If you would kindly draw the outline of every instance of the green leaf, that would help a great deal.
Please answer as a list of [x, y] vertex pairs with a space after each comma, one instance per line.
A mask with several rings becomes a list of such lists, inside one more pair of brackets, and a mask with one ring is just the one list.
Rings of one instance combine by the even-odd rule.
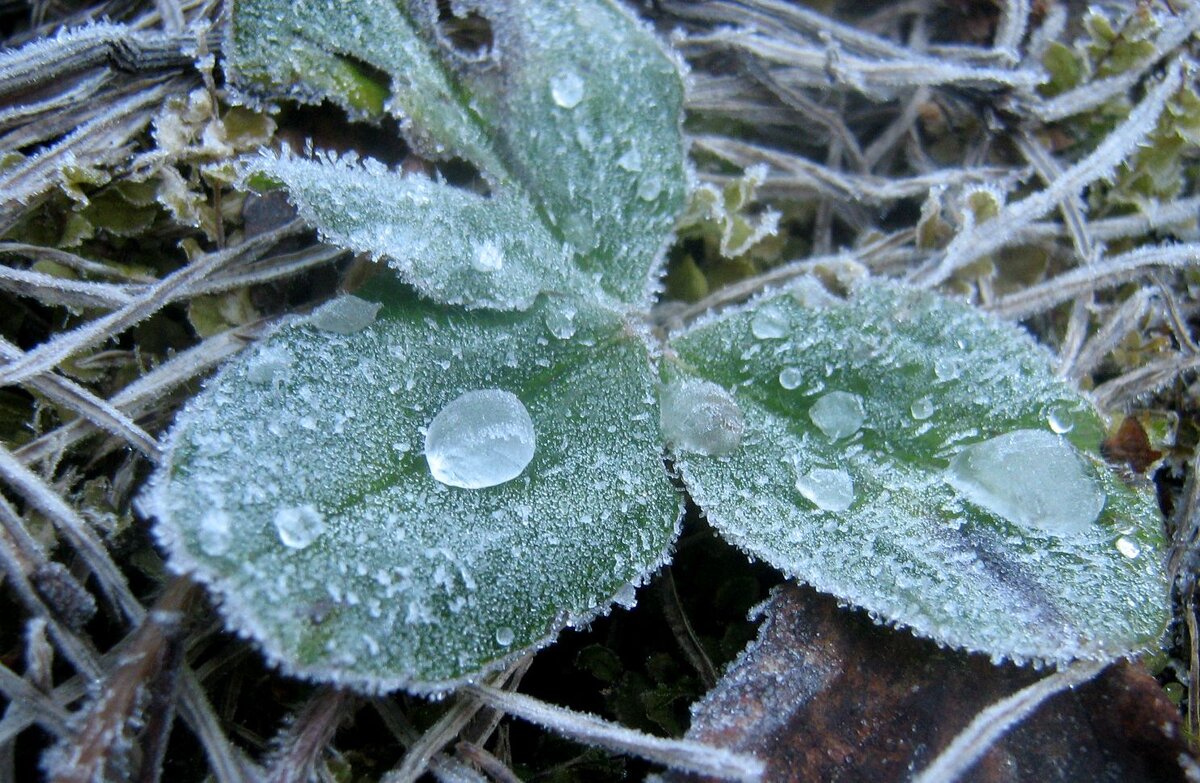
[[[685, 199], [684, 153], [680, 131], [682, 85], [677, 68], [652, 35], [616, 3], [603, 0], [472, 4], [492, 26], [494, 44], [484, 57], [465, 57], [438, 29], [433, 3], [396, 4], [379, 0], [294, 4], [275, 0], [238, 3], [234, 15], [233, 71], [242, 84], [267, 83], [302, 99], [332, 98], [351, 108], [337, 77], [350, 63], [366, 63], [391, 79], [390, 96], [384, 108], [402, 119], [406, 133], [424, 154], [439, 157], [460, 156], [477, 166], [495, 190], [494, 199], [530, 203], [538, 224], [529, 228], [569, 244], [577, 265], [609, 295], [628, 304], [649, 305], [664, 244]], [[264, 158], [250, 168], [277, 176], [278, 159]], [[356, 188], [369, 189], [384, 173], [365, 169]], [[304, 191], [295, 191], [292, 198], [313, 214], [319, 208]], [[316, 219], [318, 227], [334, 236], [327, 210]], [[371, 251], [381, 255], [395, 248], [376, 247]], [[386, 224], [400, 230], [401, 216]], [[418, 278], [430, 272], [416, 267]]]
[[438, 182], [419, 174], [401, 175], [372, 160], [340, 159], [324, 156], [315, 161], [285, 155], [268, 164], [271, 175], [282, 180], [306, 221], [321, 227], [322, 236], [337, 245], [380, 257], [423, 293], [436, 301], [502, 309], [527, 309], [541, 291], [584, 291], [586, 283], [580, 271], [572, 265], [569, 250], [538, 221], [535, 211], [519, 194], [509, 191], [489, 198]]
[[[170, 437], [170, 456], [143, 501], [177, 570], [193, 572], [217, 593], [230, 626], [256, 639], [271, 658], [292, 673], [367, 689], [440, 690], [546, 642], [562, 628], [632, 598], [632, 585], [662, 561], [674, 535], [681, 504], [663, 469], [653, 405], [654, 378], [644, 339], [609, 311], [579, 309], [544, 296], [527, 312], [458, 311], [432, 305], [377, 279], [368, 301], [345, 298], [281, 329], [223, 370], [180, 415]], [[434, 417], [467, 391], [501, 390], [515, 396], [528, 412], [536, 439], [531, 461], [511, 480], [475, 490], [435, 481], [423, 445]], [[484, 442], [469, 454], [505, 455]]]
[[693, 497], [725, 537], [793, 576], [885, 619], [951, 645], [1019, 660], [1103, 659], [1140, 650], [1157, 642], [1166, 621], [1159, 513], [1149, 487], [1129, 487], [1097, 455], [1103, 424], [1087, 402], [1053, 375], [1048, 355], [1019, 330], [933, 294], [880, 283], [863, 284], [848, 301], [835, 299], [810, 281], [696, 326], [674, 340], [675, 358], [665, 368], [663, 427], [668, 434], [690, 421], [674, 439], [676, 466]]

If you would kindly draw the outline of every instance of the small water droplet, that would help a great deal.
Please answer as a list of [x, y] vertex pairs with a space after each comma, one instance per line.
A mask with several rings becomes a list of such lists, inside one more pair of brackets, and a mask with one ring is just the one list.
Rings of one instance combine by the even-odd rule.
[[201, 519], [197, 533], [197, 540], [202, 551], [206, 554], [212, 556], [219, 556], [225, 554], [232, 539], [231, 519], [225, 511], [218, 509], [208, 510]]
[[750, 326], [752, 334], [759, 339], [781, 339], [787, 337], [790, 331], [791, 325], [787, 314], [777, 308], [768, 306], [757, 311], [752, 318]]
[[1121, 555], [1127, 558], [1132, 559], [1137, 558], [1141, 552], [1141, 547], [1135, 540], [1126, 536], [1120, 536], [1115, 543], [1116, 548]]
[[934, 371], [935, 375], [940, 382], [947, 382], [958, 378], [960, 371], [958, 364], [955, 360], [947, 357], [940, 357], [934, 361]]
[[799, 387], [803, 383], [804, 377], [803, 371], [796, 367], [785, 367], [779, 374], [778, 379], [781, 386], [786, 390], [793, 390]]
[[642, 169], [642, 159], [639, 150], [635, 147], [631, 147], [618, 158], [617, 163], [618, 167], [629, 172], [640, 172]]
[[294, 362], [294, 357], [289, 350], [281, 346], [267, 346], [262, 348], [248, 360], [246, 367], [246, 377], [250, 382], [262, 384], [275, 383], [285, 380]]
[[910, 412], [914, 419], [921, 420], [925, 420], [931, 417], [935, 411], [935, 406], [931, 397], [927, 396], [918, 399], [913, 402], [910, 407]]
[[676, 448], [710, 456], [720, 456], [734, 451], [740, 445], [744, 428], [743, 415], [734, 398], [723, 388], [712, 382], [700, 380], [687, 380], [670, 384], [662, 389], [660, 417], [660, 426], [666, 441]]
[[822, 510], [836, 512], [846, 511], [851, 505], [855, 496], [852, 478], [847, 471], [840, 469], [814, 468], [803, 474], [797, 473], [795, 486], [802, 496]]
[[585, 85], [583, 80], [576, 72], [568, 70], [555, 74], [550, 80], [550, 87], [551, 95], [555, 103], [562, 108], [571, 109], [577, 106], [583, 99]]
[[276, 513], [273, 521], [281, 542], [289, 548], [304, 549], [313, 543], [325, 530], [324, 516], [311, 505], [306, 504], [301, 506], [279, 509]]
[[504, 254], [499, 244], [491, 240], [474, 243], [474, 256], [472, 260], [472, 267], [478, 271], [490, 273], [499, 271], [504, 265]]
[[658, 175], [650, 174], [642, 177], [639, 183], [637, 191], [637, 195], [641, 200], [649, 202], [658, 198], [663, 189], [663, 181]]
[[504, 626], [497, 629], [495, 633], [495, 639], [498, 644], [503, 647], [508, 647], [514, 642], [515, 634], [512, 628]]
[[1074, 423], [1072, 413], [1069, 407], [1061, 403], [1057, 403], [1048, 407], [1046, 411], [1046, 419], [1049, 426], [1052, 431], [1058, 434], [1065, 434], [1071, 431], [1074, 427]]
[[1016, 430], [966, 447], [953, 458], [946, 472], [946, 481], [973, 503], [1012, 522], [1057, 534], [1072, 534], [1086, 531], [1099, 515], [1107, 497], [1096, 480], [1089, 475], [1074, 448], [1061, 437], [1042, 430]]
[[574, 320], [577, 311], [569, 305], [563, 303], [561, 306], [551, 307], [545, 316], [545, 324], [552, 335], [559, 339], [565, 340], [570, 338], [577, 332]]
[[520, 475], [533, 458], [536, 442], [532, 420], [524, 404], [511, 392], [498, 389], [486, 389], [466, 392], [447, 404], [434, 418], [427, 429], [424, 443], [426, 458], [432, 476], [442, 484], [467, 489], [480, 489], [504, 483]]
[[834, 391], [824, 395], [809, 409], [809, 417], [818, 428], [831, 440], [837, 440], [851, 436], [860, 429], [865, 420], [865, 415], [861, 398], [857, 395], [842, 391]]
[[378, 303], [368, 301], [352, 295], [345, 295], [337, 298], [317, 309], [310, 316], [309, 321], [318, 329], [343, 335], [347, 335], [360, 331], [373, 323], [382, 305]]

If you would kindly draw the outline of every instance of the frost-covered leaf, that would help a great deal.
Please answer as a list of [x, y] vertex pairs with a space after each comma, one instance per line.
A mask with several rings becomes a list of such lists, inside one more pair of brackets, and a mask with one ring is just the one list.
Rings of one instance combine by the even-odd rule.
[[307, 319], [294, 321], [223, 370], [181, 414], [171, 435], [168, 465], [143, 498], [176, 569], [193, 571], [219, 595], [231, 626], [253, 637], [289, 672], [367, 689], [444, 687], [551, 638], [566, 623], [580, 620], [633, 593], [631, 585], [662, 560], [674, 534], [680, 501], [662, 470], [650, 365], [644, 340], [608, 311], [579, 310], [545, 296], [525, 313], [450, 310], [423, 302], [387, 283], [376, 282], [372, 298], [383, 308], [358, 299], [336, 301]]
[[376, 161], [323, 157], [318, 162], [288, 155], [270, 162], [270, 174], [283, 182], [306, 220], [320, 227], [322, 235], [332, 243], [382, 258], [422, 292], [437, 301], [503, 309], [529, 307], [541, 291], [580, 291], [587, 283], [571, 261], [570, 250], [539, 221], [534, 208], [512, 189], [489, 198], [415, 174], [393, 173]]
[[[665, 430], [687, 414], [711, 430], [739, 431], [737, 448], [706, 448], [729, 441], [713, 435], [675, 445], [676, 465], [694, 498], [725, 537], [798, 579], [946, 644], [1017, 659], [1106, 658], [1141, 649], [1156, 642], [1165, 622], [1165, 585], [1160, 566], [1161, 531], [1157, 507], [1148, 488], [1130, 488], [1097, 456], [1103, 425], [1086, 400], [1052, 375], [1048, 356], [1018, 330], [935, 295], [878, 283], [864, 283], [848, 301], [834, 299], [808, 282], [699, 325], [676, 339], [662, 415]], [[706, 392], [667, 403], [671, 390], [689, 386]]]
[[[504, 200], [514, 188], [536, 209], [541, 231], [570, 244], [583, 271], [599, 276], [602, 289], [626, 303], [648, 304], [657, 260], [685, 197], [684, 154], [680, 130], [682, 85], [677, 68], [652, 35], [616, 3], [606, 0], [485, 2], [466, 4], [487, 19], [493, 35], [492, 47], [482, 57], [465, 57], [439, 29], [433, 4], [419, 1], [398, 4], [376, 0], [290, 4], [279, 0], [246, 0], [235, 5], [232, 71], [243, 84], [258, 82], [292, 90], [292, 96], [314, 100], [327, 97], [371, 113], [374, 108], [347, 97], [347, 88], [364, 73], [362, 62], [391, 80], [388, 97], [378, 105], [402, 119], [407, 134], [424, 153], [438, 157], [459, 156], [476, 165]], [[303, 192], [292, 195], [304, 207], [316, 211]], [[276, 163], [265, 158], [256, 165], [269, 171]], [[375, 178], [360, 177], [363, 189]]]

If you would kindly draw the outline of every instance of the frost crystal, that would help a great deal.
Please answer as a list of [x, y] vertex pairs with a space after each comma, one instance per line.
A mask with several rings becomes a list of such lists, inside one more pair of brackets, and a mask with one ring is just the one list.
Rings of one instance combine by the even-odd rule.
[[478, 489], [495, 486], [510, 481], [522, 473], [533, 457], [536, 443], [533, 422], [524, 404], [511, 392], [498, 389], [468, 391], [449, 403], [435, 416], [426, 433], [425, 450], [430, 472], [437, 481], [450, 486], [468, 489]]
[[1099, 484], [1087, 474], [1079, 457], [1072, 446], [1060, 436], [1038, 430], [1018, 430], [966, 447], [951, 461], [945, 480], [975, 504], [1012, 522], [1061, 535], [1085, 533], [1101, 512], [1107, 497]]
[[663, 436], [669, 444], [679, 449], [710, 456], [727, 454], [737, 449], [741, 442], [744, 428], [743, 415], [735, 400], [725, 389], [709, 381], [686, 380], [666, 386], [662, 391], [660, 421]]

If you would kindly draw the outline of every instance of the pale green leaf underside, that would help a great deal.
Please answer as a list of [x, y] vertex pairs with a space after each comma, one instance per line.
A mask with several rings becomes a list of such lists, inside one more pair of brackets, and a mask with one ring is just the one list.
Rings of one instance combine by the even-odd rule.
[[[435, 32], [430, 6], [416, 0], [400, 7], [385, 0], [291, 3], [278, 0], [246, 0], [235, 7], [232, 70], [245, 83], [264, 82], [302, 98], [330, 97], [348, 103], [346, 83], [353, 80], [356, 62], [368, 63], [391, 77], [389, 110], [402, 118], [409, 134], [427, 154], [462, 157], [479, 167], [496, 189], [518, 188], [537, 210], [542, 230], [571, 245], [580, 268], [598, 276], [604, 292], [628, 304], [648, 305], [654, 288], [658, 261], [685, 196], [684, 153], [680, 128], [682, 85], [677, 69], [650, 32], [614, 2], [599, 0], [473, 3], [491, 23], [495, 44], [484, 62], [468, 62]], [[311, 208], [303, 193], [293, 193], [294, 200]]]
[[[570, 341], [552, 336], [556, 303], [542, 300], [526, 313], [459, 313], [425, 304], [391, 287], [370, 297], [387, 302], [372, 327], [345, 336], [317, 330], [303, 319], [287, 326], [224, 369], [180, 415], [172, 435], [168, 465], [144, 499], [176, 569], [193, 571], [221, 596], [225, 616], [290, 672], [370, 689], [440, 689], [551, 638], [564, 624], [590, 617], [662, 561], [675, 533], [680, 501], [662, 470], [650, 367], [644, 343], [607, 312], [579, 312]], [[423, 453], [423, 430], [446, 404], [468, 390], [497, 388], [514, 393], [529, 410], [538, 443], [531, 463], [512, 481], [483, 489], [457, 489], [433, 480]], [[311, 506], [324, 518], [326, 530], [304, 549], [284, 547], [273, 522], [278, 509]], [[215, 547], [204, 537], [215, 510], [231, 520], [229, 545]]]
[[540, 292], [573, 292], [585, 289], [586, 282], [580, 270], [572, 264], [570, 250], [540, 224], [532, 207], [517, 193], [509, 191], [489, 198], [419, 176], [395, 174], [376, 161], [326, 158], [316, 161], [287, 156], [267, 159], [270, 173], [284, 183], [304, 218], [320, 228], [322, 236], [331, 243], [382, 258], [423, 293], [435, 301], [501, 309], [529, 307]]
[[[948, 645], [1019, 659], [1107, 658], [1153, 646], [1164, 628], [1166, 590], [1160, 562], [1160, 518], [1151, 491], [1127, 487], [1096, 455], [1103, 427], [1090, 405], [1052, 374], [1047, 354], [1016, 329], [932, 294], [874, 282], [860, 288], [852, 299], [806, 308], [797, 299], [811, 298], [811, 286], [782, 293], [702, 324], [672, 342], [679, 358], [665, 369], [667, 375], [708, 379], [733, 392], [746, 420], [741, 448], [723, 458], [680, 452], [675, 463], [694, 498], [724, 537], [804, 582]], [[1067, 438], [1086, 455], [1087, 470], [1108, 495], [1101, 517], [1082, 534], [1059, 536], [1011, 523], [967, 501], [944, 480], [950, 458], [964, 446], [1019, 429], [1049, 430], [1048, 416], [1065, 414], [1073, 426]], [[814, 424], [808, 412], [819, 398], [836, 390], [861, 396], [865, 420], [860, 434], [834, 442]], [[822, 511], [798, 491], [795, 478], [816, 468], [847, 471], [853, 480], [854, 500], [845, 512]], [[781, 322], [788, 333], [781, 339], [756, 338]], [[768, 328], [753, 328], [755, 314], [769, 312]], [[780, 383], [780, 373], [790, 367], [787, 386]]]

